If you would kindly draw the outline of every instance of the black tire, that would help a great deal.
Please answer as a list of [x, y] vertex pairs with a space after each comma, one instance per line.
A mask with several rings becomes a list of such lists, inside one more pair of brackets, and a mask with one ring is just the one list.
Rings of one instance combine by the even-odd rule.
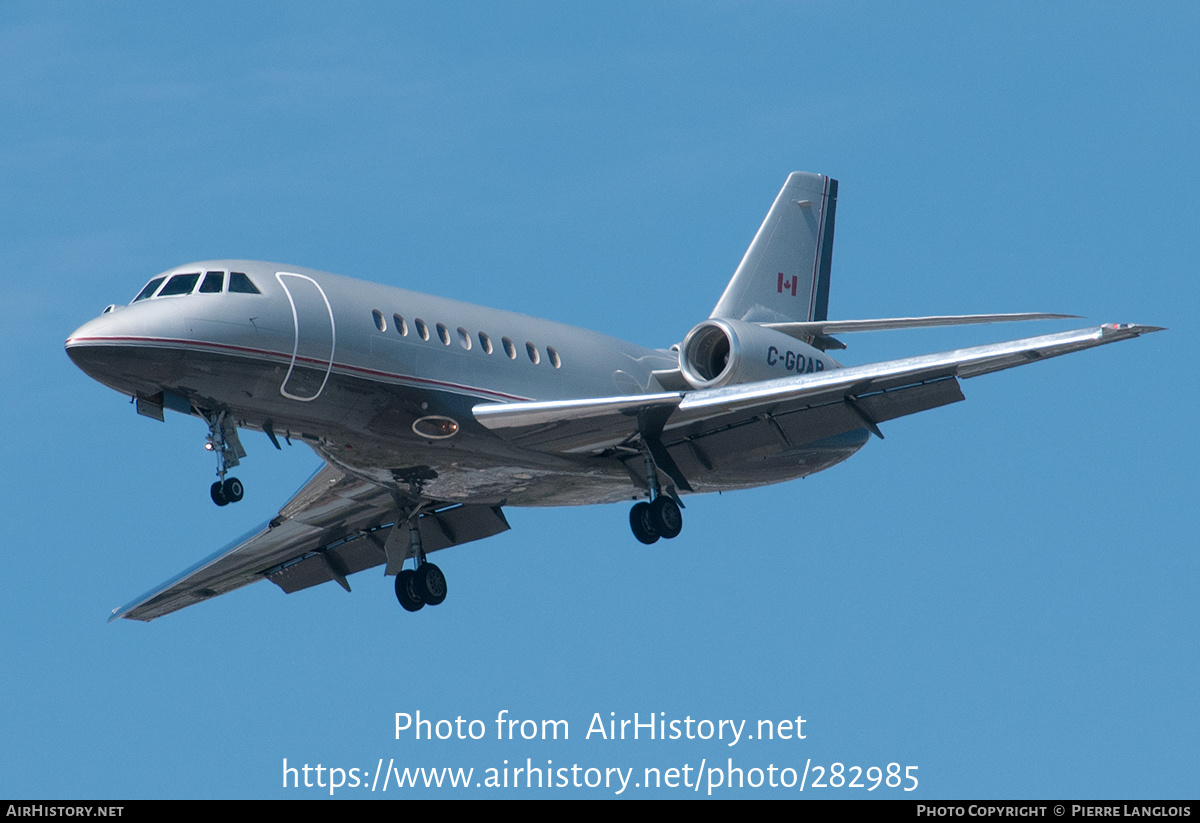
[[229, 478], [224, 481], [222, 488], [224, 495], [228, 502], [233, 503], [241, 501], [244, 495], [244, 487], [240, 480], [236, 478]]
[[229, 501], [224, 492], [222, 483], [219, 481], [213, 483], [210, 489], [210, 495], [214, 503], [218, 506], [223, 506], [228, 505]]
[[412, 612], [420, 610], [425, 604], [414, 584], [416, 573], [412, 570], [406, 569], [401, 571], [396, 575], [395, 590], [398, 601], [405, 610]]
[[415, 572], [414, 587], [427, 605], [435, 606], [441, 604], [447, 597], [447, 585], [445, 576], [435, 564], [425, 562]]
[[681, 532], [683, 524], [682, 514], [678, 505], [672, 498], [665, 496], [659, 496], [649, 506], [650, 510], [649, 515], [653, 526], [660, 536], [666, 539], [673, 539]]
[[630, 523], [634, 536], [642, 543], [648, 545], [655, 543], [660, 537], [654, 525], [651, 515], [651, 504], [644, 502], [639, 502], [633, 506], [630, 512]]

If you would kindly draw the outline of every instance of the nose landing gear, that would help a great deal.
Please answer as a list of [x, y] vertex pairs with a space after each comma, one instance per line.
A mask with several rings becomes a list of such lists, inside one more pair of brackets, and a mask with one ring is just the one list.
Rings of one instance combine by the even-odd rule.
[[226, 421], [227, 413], [223, 411], [218, 413], [207, 413], [205, 418], [209, 428], [209, 434], [204, 448], [215, 453], [217, 458], [217, 474], [219, 479], [210, 486], [210, 495], [215, 505], [222, 506], [242, 500], [244, 493], [243, 483], [235, 477], [226, 478], [227, 470], [237, 465], [246, 454], [237, 433], [237, 427]]
[[215, 505], [222, 506], [240, 501], [244, 495], [244, 488], [240, 480], [236, 478], [229, 478], [223, 481], [218, 480], [210, 486], [210, 495]]

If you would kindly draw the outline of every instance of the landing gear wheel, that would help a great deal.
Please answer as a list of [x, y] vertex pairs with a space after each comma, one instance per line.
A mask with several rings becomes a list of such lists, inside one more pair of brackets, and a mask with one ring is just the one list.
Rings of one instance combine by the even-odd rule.
[[651, 504], [646, 502], [639, 502], [633, 506], [630, 512], [630, 524], [634, 535], [641, 543], [649, 545], [654, 543], [660, 538], [651, 515]]
[[218, 506], [225, 506], [230, 502], [225, 493], [222, 482], [218, 481], [213, 483], [210, 489], [210, 495], [214, 503]]
[[444, 601], [447, 595], [447, 586], [445, 578], [439, 567], [431, 563], [425, 562], [415, 571], [414, 587], [426, 603], [431, 606], [439, 605]]
[[396, 575], [395, 588], [396, 596], [401, 606], [407, 611], [414, 612], [420, 610], [426, 603], [417, 590], [415, 584], [416, 571], [406, 569], [401, 571]]
[[660, 536], [666, 539], [671, 539], [679, 535], [683, 526], [682, 514], [677, 503], [669, 496], [658, 496], [649, 506], [649, 516], [654, 528]]
[[222, 488], [223, 494], [227, 501], [231, 503], [235, 503], [241, 501], [244, 495], [244, 487], [240, 480], [236, 478], [229, 478], [224, 481]]

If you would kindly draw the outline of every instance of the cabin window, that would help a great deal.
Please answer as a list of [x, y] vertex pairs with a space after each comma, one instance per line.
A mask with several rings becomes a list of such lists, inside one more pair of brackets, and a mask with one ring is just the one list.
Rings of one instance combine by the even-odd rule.
[[178, 274], [171, 277], [159, 293], [158, 297], [189, 294], [195, 286], [200, 276], [199, 273], [188, 273], [186, 274]]
[[436, 326], [439, 338], [444, 345], [449, 346], [450, 344], [450, 336], [448, 330], [445, 325], [441, 323], [437, 323]]
[[418, 334], [422, 340], [429, 341], [429, 331], [427, 326], [423, 320], [417, 317], [414, 322]]
[[472, 345], [471, 336], [463, 327], [459, 327], [457, 330], [458, 337], [460, 345], [466, 350], [470, 350]]
[[407, 336], [408, 332], [408, 327], [403, 317], [398, 314], [394, 314], [393, 317], [394, 326], [397, 332], [402, 336]]
[[372, 315], [375, 325], [380, 332], [386, 332], [387, 328], [386, 320], [380, 311], [376, 310], [372, 310]]
[[546, 350], [551, 363], [555, 369], [561, 368], [561, 360], [556, 350], [552, 347], [548, 346]]
[[146, 299], [150, 297], [158, 287], [165, 279], [165, 277], [158, 277], [151, 280], [134, 299], [132, 302], [138, 302]]
[[532, 363], [537, 364], [540, 362], [540, 355], [536, 346], [531, 342], [527, 341], [525, 345], [528, 356]]
[[507, 356], [511, 359], [515, 360], [516, 356], [516, 351], [514, 343], [507, 337], [502, 337], [502, 345]]
[[490, 355], [493, 353], [493, 347], [490, 338], [482, 331], [478, 333], [480, 345], [484, 352]]
[[234, 293], [261, 294], [259, 290], [252, 282], [246, 274], [239, 272], [231, 272], [229, 280], [228, 291]]
[[200, 293], [222, 293], [225, 273], [220, 271], [211, 271], [206, 273], [198, 291]]

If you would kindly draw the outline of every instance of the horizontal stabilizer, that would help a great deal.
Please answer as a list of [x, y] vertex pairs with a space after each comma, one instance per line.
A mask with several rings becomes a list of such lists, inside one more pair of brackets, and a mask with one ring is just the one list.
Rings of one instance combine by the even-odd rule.
[[1045, 313], [1010, 313], [997, 314], [958, 315], [854, 320], [762, 323], [764, 327], [770, 328], [800, 339], [810, 338], [834, 334], [884, 330], [922, 328], [1057, 319], [1078, 319], [1077, 315]]

